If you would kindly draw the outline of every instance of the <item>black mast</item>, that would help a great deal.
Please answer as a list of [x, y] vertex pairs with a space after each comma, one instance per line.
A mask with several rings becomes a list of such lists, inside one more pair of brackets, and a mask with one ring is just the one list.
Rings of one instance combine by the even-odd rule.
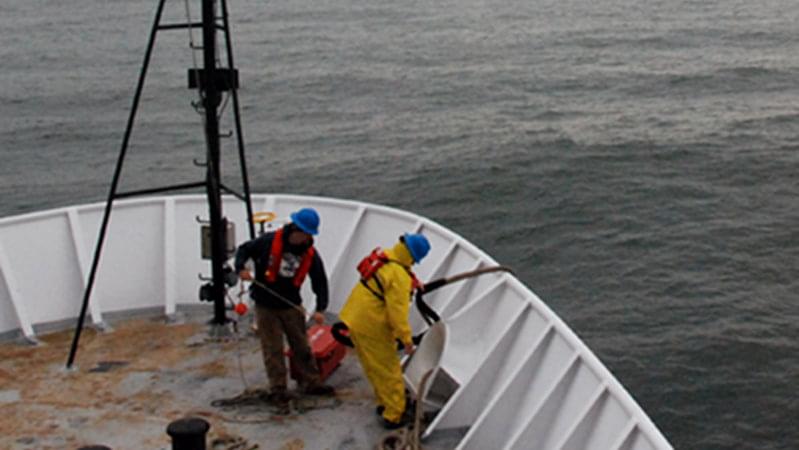
[[207, 156], [206, 188], [211, 228], [212, 278], [211, 294], [214, 305], [214, 316], [213, 323], [217, 325], [224, 325], [227, 320], [224, 307], [225, 291], [223, 266], [226, 259], [224, 235], [226, 227], [222, 214], [222, 206], [220, 188], [220, 152], [219, 129], [217, 110], [221, 101], [221, 94], [215, 81], [218, 80], [216, 62], [216, 32], [215, 13], [216, 0], [202, 0], [202, 20], [203, 38], [204, 72], [200, 89], [203, 94], [203, 105], [205, 112], [205, 128], [208, 157]]
[[[214, 317], [211, 323], [217, 326], [224, 325], [228, 320], [225, 313], [225, 263], [228, 258], [226, 244], [227, 222], [223, 215], [221, 190], [231, 194], [245, 202], [247, 211], [250, 238], [254, 238], [254, 227], [252, 223], [252, 209], [237, 94], [238, 84], [238, 72], [233, 66], [232, 47], [225, 0], [220, 0], [222, 4], [221, 24], [217, 23], [216, 0], [202, 0], [202, 21], [160, 25], [165, 0], [159, 0], [149, 38], [126, 128], [111, 184], [78, 319], [66, 368], [71, 368], [74, 362], [106, 235], [114, 199], [192, 188], [205, 187], [208, 201], [210, 226], [212, 282], [210, 288], [210, 296], [214, 303]], [[202, 69], [189, 70], [189, 88], [199, 88], [202, 100], [201, 105], [204, 111], [207, 156], [205, 181], [194, 182], [118, 193], [118, 187], [126, 154], [158, 30], [202, 28], [204, 65]], [[221, 180], [219, 117], [218, 112], [223, 91], [232, 91], [238, 148], [244, 193], [239, 193], [224, 185]], [[226, 40], [228, 68], [217, 68], [216, 29], [224, 30]]]

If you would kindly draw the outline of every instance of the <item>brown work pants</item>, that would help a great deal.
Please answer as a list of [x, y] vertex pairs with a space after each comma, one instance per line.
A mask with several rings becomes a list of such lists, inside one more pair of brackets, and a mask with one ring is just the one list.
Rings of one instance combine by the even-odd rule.
[[319, 371], [308, 343], [304, 314], [294, 308], [282, 309], [272, 309], [256, 305], [256, 314], [259, 334], [264, 363], [272, 392], [286, 390], [287, 382], [287, 372], [284, 351], [284, 334], [292, 351], [292, 362], [298, 370], [300, 378], [298, 382], [302, 388], [314, 387], [320, 383]]

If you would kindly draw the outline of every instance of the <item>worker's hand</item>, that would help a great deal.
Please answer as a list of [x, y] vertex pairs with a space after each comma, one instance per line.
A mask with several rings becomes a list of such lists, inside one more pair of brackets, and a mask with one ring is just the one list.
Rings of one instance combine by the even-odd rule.
[[321, 312], [317, 311], [312, 314], [312, 316], [313, 320], [319, 325], [323, 324], [325, 320], [324, 316]]
[[240, 279], [244, 281], [252, 281], [253, 279], [252, 275], [249, 270], [243, 269], [238, 274]]
[[414, 344], [412, 343], [408, 344], [405, 344], [404, 347], [404, 352], [405, 354], [410, 356], [411, 355], [415, 352], [416, 348]]

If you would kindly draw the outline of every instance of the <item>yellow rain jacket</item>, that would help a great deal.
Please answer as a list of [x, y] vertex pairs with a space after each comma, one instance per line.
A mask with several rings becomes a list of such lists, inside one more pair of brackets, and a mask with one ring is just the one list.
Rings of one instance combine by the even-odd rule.
[[[383, 288], [384, 301], [359, 282], [354, 287], [340, 314], [340, 318], [347, 326], [361, 365], [374, 390], [378, 405], [384, 406], [383, 418], [393, 422], [399, 422], [405, 409], [404, 385], [399, 357], [397, 353], [396, 339], [408, 346], [412, 345], [412, 333], [408, 319], [413, 287], [411, 275], [407, 272], [414, 262], [405, 244], [399, 242], [391, 249], [386, 251], [387, 257], [397, 263], [385, 263], [376, 273]], [[367, 281], [369, 287], [379, 293], [381, 289], [372, 278]]]

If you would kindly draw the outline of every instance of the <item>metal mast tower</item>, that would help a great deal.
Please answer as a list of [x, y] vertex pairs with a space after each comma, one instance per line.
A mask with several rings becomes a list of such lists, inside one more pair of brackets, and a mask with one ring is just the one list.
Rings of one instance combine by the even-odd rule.
[[[213, 326], [223, 326], [227, 321], [225, 310], [225, 263], [228, 258], [226, 243], [227, 221], [222, 212], [222, 192], [230, 194], [245, 202], [247, 211], [250, 238], [255, 237], [249, 187], [237, 92], [238, 86], [238, 72], [234, 66], [226, 0], [202, 0], [201, 22], [191, 22], [189, 17], [187, 23], [160, 24], [166, 0], [159, 0], [154, 21], [151, 30], [119, 155], [117, 161], [99, 233], [67, 364], [69, 369], [74, 362], [108, 227], [113, 201], [122, 198], [178, 190], [204, 187], [207, 195], [210, 227], [211, 284], [205, 286], [214, 305]], [[158, 31], [200, 28], [202, 32], [203, 67], [188, 69], [189, 88], [198, 88], [201, 100], [199, 106], [203, 111], [206, 146], [206, 175], [204, 181], [125, 192], [118, 192], [118, 186], [134, 123]], [[232, 99], [243, 191], [239, 193], [225, 185], [221, 180], [219, 110], [224, 91], [229, 92]], [[224, 31], [227, 57], [227, 67], [217, 67], [217, 30]]]

